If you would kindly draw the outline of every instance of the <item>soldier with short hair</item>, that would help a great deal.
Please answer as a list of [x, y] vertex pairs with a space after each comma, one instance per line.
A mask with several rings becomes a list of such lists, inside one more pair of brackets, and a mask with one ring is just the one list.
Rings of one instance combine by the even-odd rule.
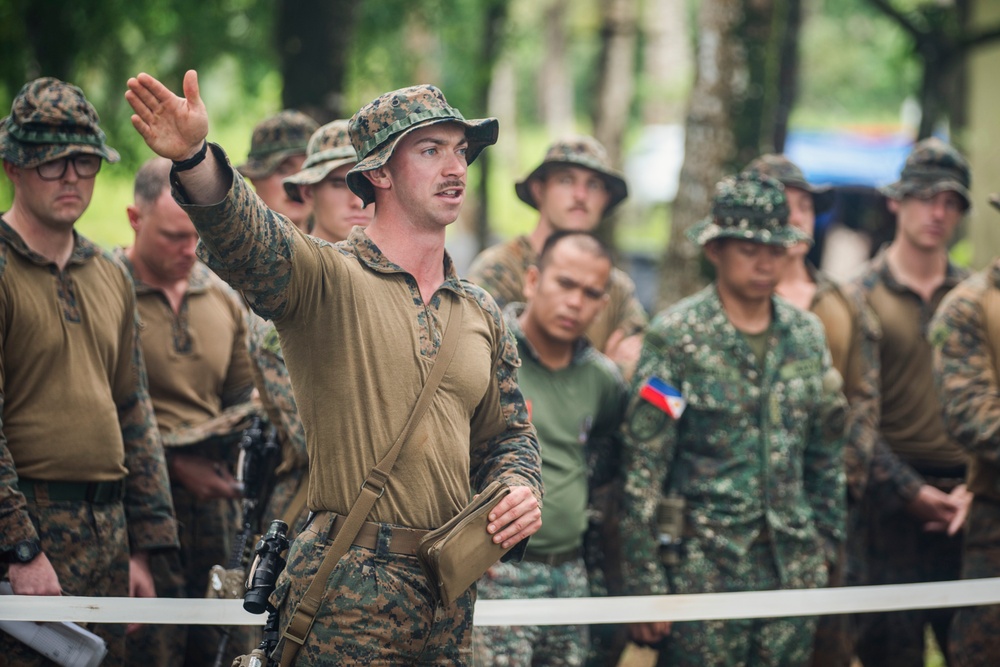
[[[366, 228], [355, 228], [345, 243], [332, 245], [312, 239], [268, 210], [234, 174], [221, 148], [207, 143], [208, 122], [194, 70], [186, 73], [182, 99], [146, 73], [129, 80], [126, 98], [134, 109], [133, 124], [154, 151], [175, 161], [172, 176], [175, 195], [199, 229], [210, 265], [245, 295], [257, 314], [275, 321], [305, 430], [309, 457], [309, 507], [315, 514], [290, 547], [287, 565], [275, 591], [285, 655], [297, 650], [296, 665], [323, 665], [332, 662], [463, 665], [471, 661], [473, 588], [446, 606], [439, 603], [414, 553], [421, 536], [457, 515], [473, 495], [495, 480], [507, 483], [511, 490], [492, 511], [483, 539], [511, 550], [506, 557], [520, 557], [527, 538], [540, 528], [541, 481], [538, 445], [516, 382], [517, 348], [494, 302], [483, 290], [459, 279], [444, 248], [445, 228], [457, 218], [464, 200], [467, 165], [498, 136], [497, 119], [466, 120], [434, 86], [420, 85], [386, 93], [357, 111], [350, 123], [350, 136], [360, 160], [347, 175], [348, 187], [368, 204], [375, 203], [375, 220]], [[295, 614], [348, 510], [362, 494], [377, 496], [363, 528], [325, 582], [314, 622], [287, 628]], [[388, 481], [367, 477], [401, 432], [439, 352], [446, 329], [460, 322], [455, 354], [429, 407], [402, 447]]]
[[[969, 165], [958, 151], [935, 137], [917, 143], [904, 164], [899, 180], [883, 189], [890, 210], [896, 215], [896, 233], [892, 242], [873, 259], [848, 290], [859, 311], [869, 309], [880, 333], [878, 340], [863, 339], [868, 363], [860, 380], [877, 399], [875, 418], [866, 423], [874, 449], [869, 477], [861, 508], [866, 552], [864, 580], [871, 585], [948, 581], [960, 578], [962, 542], [958, 529], [968, 501], [965, 485], [967, 454], [947, 431], [932, 373], [932, 349], [926, 337], [930, 321], [945, 295], [968, 275], [949, 261], [948, 242], [969, 206]], [[941, 648], [946, 651], [948, 629], [954, 609], [933, 609], [859, 615], [858, 657], [866, 664], [907, 667], [924, 664], [926, 625], [931, 627]]]
[[305, 160], [309, 139], [318, 128], [318, 122], [298, 110], [284, 110], [256, 124], [253, 131], [250, 150], [246, 161], [235, 168], [252, 183], [256, 192], [269, 208], [286, 217], [295, 225], [304, 231], [308, 231], [311, 208], [309, 203], [290, 198], [283, 186], [283, 179], [300, 171]]
[[[1000, 448], [998, 438], [1000, 423], [1000, 282], [1000, 257], [992, 265], [963, 281], [944, 297], [931, 323], [929, 336], [934, 352], [934, 371], [949, 435], [968, 452], [970, 459], [967, 480], [968, 491], [974, 495], [968, 508], [962, 558], [962, 578], [973, 579], [1000, 576]], [[958, 608], [951, 623], [948, 646], [949, 657], [955, 667], [992, 667], [1000, 653], [1000, 604]], [[1000, 198], [994, 194], [990, 202], [1000, 210]]]
[[[0, 153], [5, 174], [15, 186], [12, 207], [0, 216], [0, 407], [0, 572], [18, 595], [156, 596], [149, 568], [149, 554], [177, 548], [177, 535], [162, 449], [153, 416], [138, 337], [135, 294], [126, 271], [112, 256], [74, 231], [74, 226], [89, 204], [102, 161], [118, 162], [119, 154], [106, 144], [96, 111], [78, 87], [47, 76], [27, 83], [14, 99], [10, 115], [0, 121]], [[126, 665], [124, 624], [95, 624], [91, 629], [108, 644], [105, 665]], [[1, 660], [21, 666], [50, 664], [48, 660], [11, 637], [0, 632]]]
[[[715, 282], [656, 317], [646, 335], [623, 426], [625, 493], [622, 533], [627, 595], [704, 593], [823, 587], [844, 535], [845, 494], [841, 453], [844, 402], [819, 320], [773, 295], [789, 247], [807, 238], [787, 223], [788, 211], [781, 184], [765, 176], [746, 174], [724, 179], [716, 186], [711, 215], [688, 232], [717, 270]], [[649, 645], [663, 641], [658, 664], [676, 667], [703, 667], [707, 665], [806, 665], [812, 650], [814, 618], [778, 618], [772, 619], [632, 624], [632, 638]]]
[[[136, 239], [130, 247], [117, 250], [117, 256], [128, 268], [135, 286], [141, 327], [140, 339], [148, 371], [151, 399], [165, 449], [172, 495], [180, 529], [181, 551], [154, 555], [150, 565], [161, 597], [194, 598], [205, 596], [211, 566], [228, 562], [234, 537], [240, 529], [240, 513], [236, 501], [242, 495], [235, 477], [239, 438], [246, 419], [216, 425], [225, 410], [239, 406], [243, 415], [254, 384], [247, 350], [245, 312], [238, 296], [194, 255], [199, 236], [189, 217], [172, 198], [168, 181], [171, 162], [163, 158], [152, 158], [136, 174], [134, 203], [126, 209]], [[129, 636], [129, 655], [137, 664], [170, 666], [180, 659], [190, 667], [213, 664], [219, 639], [218, 627], [175, 625], [147, 625]]]
[[[590, 597], [591, 591], [584, 555], [584, 542], [588, 527], [588, 503], [591, 490], [620, 479], [618, 431], [624, 411], [625, 385], [617, 368], [586, 339], [584, 332], [608, 301], [607, 290], [613, 265], [609, 249], [591, 233], [579, 231], [556, 231], [545, 241], [536, 266], [529, 268], [525, 286], [525, 303], [510, 303], [503, 311], [517, 342], [522, 363], [517, 377], [538, 436], [542, 457], [542, 478], [546, 491], [542, 529], [534, 535], [521, 563], [497, 563], [479, 582], [479, 599], [512, 599]], [[583, 666], [587, 662], [591, 636], [586, 625], [563, 626], [504, 626], [477, 628], [473, 634], [477, 665]]]
[[[502, 308], [509, 302], [522, 302], [525, 274], [534, 263], [547, 237], [557, 230], [594, 231], [602, 219], [627, 197], [627, 186], [623, 176], [610, 166], [605, 148], [594, 138], [587, 136], [572, 136], [552, 142], [539, 166], [514, 186], [519, 199], [540, 212], [534, 231], [486, 249], [474, 260], [468, 271], [468, 278], [488, 291]], [[617, 362], [627, 374], [635, 364], [647, 320], [646, 313], [636, 297], [634, 283], [626, 273], [614, 267], [610, 286], [608, 305], [587, 331], [587, 335], [596, 348]]]

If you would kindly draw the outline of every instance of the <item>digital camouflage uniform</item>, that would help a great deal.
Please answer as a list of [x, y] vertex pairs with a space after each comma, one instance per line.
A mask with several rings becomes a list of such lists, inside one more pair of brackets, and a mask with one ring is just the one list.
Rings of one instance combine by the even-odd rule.
[[[249, 316], [249, 349], [255, 372], [255, 382], [272, 424], [276, 426], [282, 446], [282, 462], [275, 472], [274, 486], [263, 516], [264, 530], [272, 519], [282, 518], [289, 526], [287, 537], [292, 540], [303, 527], [308, 513], [303, 494], [307, 480], [307, 456], [305, 436], [282, 352], [277, 330], [273, 324], [252, 313]], [[348, 120], [337, 120], [320, 127], [309, 140], [306, 160], [299, 172], [282, 180], [289, 198], [302, 202], [300, 185], [319, 183], [334, 170], [344, 165], [356, 163], [357, 155], [348, 135]]]
[[319, 126], [317, 122], [302, 112], [295, 110], [284, 110], [256, 124], [252, 134], [250, 151], [246, 162], [238, 166], [237, 170], [245, 177], [255, 179], [265, 178], [271, 175], [286, 158], [305, 153], [309, 139]]
[[[623, 428], [624, 442], [625, 494], [622, 530], [626, 594], [701, 593], [823, 587], [844, 535], [845, 498], [842, 453], [844, 405], [838, 374], [832, 369], [822, 327], [815, 317], [774, 296], [765, 359], [758, 359], [743, 334], [730, 323], [714, 283], [655, 318], [646, 335]], [[815, 621], [812, 617], [675, 623], [660, 653], [659, 665], [805, 665], [810, 658]], [[781, 185], [752, 174], [723, 180], [717, 187], [711, 216], [689, 231], [699, 246], [715, 239], [733, 238], [787, 246], [806, 238], [786, 224], [787, 210]], [[661, 563], [658, 544], [657, 508], [663, 496], [675, 493], [685, 500], [683, 547], [678, 565], [667, 569]], [[652, 377], [680, 391], [687, 406], [677, 420], [640, 394]]]
[[[467, 273], [468, 279], [486, 289], [502, 308], [510, 303], [523, 301], [524, 275], [538, 257], [527, 236], [519, 236], [506, 242], [487, 248], [472, 263]], [[565, 165], [587, 168], [597, 173], [606, 185], [610, 197], [604, 212], [605, 216], [627, 197], [627, 187], [622, 175], [610, 167], [604, 147], [592, 137], [576, 136], [557, 141], [550, 146], [541, 164], [514, 187], [518, 197], [533, 208], [538, 208], [528, 183], [545, 176], [548, 169], [554, 166]], [[628, 275], [614, 267], [608, 291], [609, 297], [608, 304], [588, 329], [588, 337], [598, 350], [603, 350], [611, 334], [618, 329], [623, 330], [626, 336], [643, 332], [647, 324], [647, 315], [636, 297], [634, 283]]]
[[263, 531], [273, 519], [284, 519], [288, 525], [288, 538], [293, 539], [301, 530], [308, 515], [308, 506], [303, 502], [299, 511], [294, 511], [293, 505], [302, 487], [308, 483], [307, 473], [308, 459], [304, 429], [296, 407], [294, 395], [282, 352], [277, 330], [272, 323], [251, 312], [248, 316], [248, 334], [249, 350], [254, 369], [255, 383], [270, 421], [276, 427], [282, 447], [282, 460], [274, 472], [274, 484], [262, 517], [263, 525], [259, 528]]
[[[569, 365], [554, 370], [544, 366], [523, 331], [518, 318], [524, 311], [524, 304], [512, 303], [503, 310], [508, 326], [517, 340], [522, 365], [519, 371], [519, 383], [538, 435], [542, 456], [542, 479], [547, 491], [542, 528], [534, 535], [521, 563], [497, 563], [477, 582], [480, 599], [515, 599], [589, 597], [592, 593], [582, 547], [587, 538], [597, 538], [586, 506], [590, 490], [620, 481], [620, 445], [618, 434], [623, 414], [626, 389], [616, 366], [584, 338], [577, 339]], [[496, 626], [476, 628], [473, 637], [476, 664], [499, 667], [531, 666], [569, 667], [586, 665], [590, 644], [588, 626]], [[605, 565], [605, 552], [616, 546], [602, 541], [593, 548], [597, 567]]]
[[[855, 425], [851, 436], [871, 444], [873, 452], [867, 486], [859, 510], [863, 527], [864, 566], [857, 574], [864, 584], [897, 584], [955, 580], [961, 576], [962, 537], [924, 530], [923, 522], [905, 509], [924, 483], [948, 493], [965, 480], [967, 456], [946, 430], [932, 372], [932, 349], [926, 337], [931, 318], [945, 295], [968, 274], [949, 262], [943, 282], [928, 302], [893, 276], [883, 250], [847, 289], [859, 312], [870, 312], [878, 337], [867, 336], [862, 339], [863, 370], [860, 391], [875, 401], [875, 410]], [[934, 609], [858, 615], [857, 654], [865, 664], [912, 666], [925, 664], [925, 628], [929, 623], [943, 651], [954, 609]], [[895, 201], [910, 196], [927, 199], [942, 191], [954, 191], [968, 203], [969, 168], [962, 155], [933, 137], [916, 145], [906, 161], [899, 180], [882, 190]], [[853, 390], [848, 379], [848, 395]]]
[[[312, 239], [265, 207], [240, 179], [234, 179], [223, 201], [209, 206], [187, 205], [182, 186], [175, 180], [175, 195], [199, 229], [210, 266], [245, 295], [254, 311], [275, 322], [305, 432], [309, 463], [309, 507], [317, 513], [291, 546], [286, 567], [274, 596], [283, 630], [323, 559], [334, 517], [346, 514], [363, 480], [402, 429], [440, 346], [444, 327], [441, 309], [447, 301], [464, 312], [459, 345], [437, 396], [402, 449], [390, 479], [367, 519], [378, 523], [375, 549], [353, 545], [333, 570], [314, 624], [297, 656], [297, 665], [329, 664], [332, 656], [344, 663], [383, 664], [467, 664], [469, 660], [474, 588], [448, 608], [436, 603], [415, 557], [393, 551], [392, 534], [399, 529], [425, 530], [442, 525], [468, 503], [472, 492], [495, 480], [528, 487], [541, 497], [540, 464], [537, 442], [516, 383], [517, 347], [492, 299], [480, 289], [459, 279], [445, 254], [444, 282], [426, 304], [413, 277], [389, 260], [363, 230], [356, 227], [347, 241], [334, 245]], [[362, 159], [347, 176], [348, 186], [367, 203], [374, 201], [374, 188], [360, 172], [388, 162], [397, 139], [415, 128], [442, 121], [465, 125], [469, 162], [497, 138], [496, 120], [465, 121], [435, 87], [418, 86], [386, 94], [362, 109], [351, 121], [351, 139]], [[227, 170], [224, 152], [213, 144], [215, 159]], [[519, 544], [507, 557], [520, 558], [525, 545]], [[324, 363], [316, 364], [317, 350], [324, 354]]]
[[[251, 370], [246, 348], [245, 310], [237, 295], [200, 261], [192, 267], [178, 313], [174, 312], [164, 292], [142, 281], [122, 248], [115, 254], [129, 270], [136, 289], [141, 325], [140, 339], [149, 375], [150, 392], [168, 463], [175, 454], [197, 455], [226, 468], [235, 477], [239, 440], [245, 420], [216, 429], [223, 410], [248, 402], [253, 387]], [[227, 498], [202, 500], [172, 476], [171, 491], [179, 526], [180, 551], [155, 554], [149, 560], [159, 598], [201, 598], [207, 589], [210, 569], [217, 564], [228, 566], [234, 538], [240, 528], [239, 502]], [[128, 636], [128, 656], [142, 665], [170, 667], [181, 658], [186, 666], [213, 665], [221, 634], [219, 628], [204, 625], [150, 624]], [[247, 631], [241, 641], [248, 644], [260, 633]], [[234, 413], [247, 414], [242, 408]]]
[[[109, 254], [77, 234], [70, 259], [63, 270], [33, 250], [7, 222], [0, 222], [0, 337], [3, 341], [0, 405], [3, 421], [0, 433], [0, 551], [6, 551], [19, 541], [38, 539], [58, 578], [64, 594], [84, 596], [129, 596], [129, 553], [134, 551], [175, 549], [177, 537], [162, 448], [157, 434], [138, 337], [134, 292], [124, 268]], [[72, 154], [93, 154], [115, 163], [119, 155], [105, 143], [96, 112], [79, 89], [49, 77], [26, 83], [13, 102], [11, 115], [0, 121], [0, 152], [5, 160], [25, 170]], [[102, 665], [127, 666], [123, 624], [94, 624], [88, 627], [108, 644], [108, 655]], [[20, 666], [52, 664], [21, 643], [0, 632], [0, 662]], [[85, 487], [93, 500], [54, 500], [57, 494]], [[0, 564], [0, 576], [7, 577], [7, 566]]]
[[[998, 258], [991, 266], [962, 282], [945, 297], [931, 323], [930, 339], [934, 349], [934, 369], [949, 434], [969, 453], [968, 488], [974, 495], [965, 526], [962, 577], [968, 579], [1000, 576], [1000, 416], [1000, 311], [1000, 262]], [[994, 665], [1000, 655], [1000, 605], [965, 607], [957, 610], [951, 625], [949, 641], [950, 657], [956, 667], [985, 667]]]
[[[834, 280], [807, 261], [802, 261], [816, 289], [808, 310], [819, 318], [824, 330], [833, 366], [843, 378], [849, 405], [847, 419], [849, 434], [855, 423], [865, 418], [864, 411], [871, 411], [871, 403], [858, 393], [848, 393], [846, 387], [856, 387], [864, 367], [860, 356], [862, 335], [870, 325], [864, 313], [856, 314], [850, 299]], [[847, 488], [848, 518], [846, 524], [847, 534], [836, 563], [830, 572], [829, 586], [845, 585], [848, 570], [853, 574], [859, 567], [860, 555], [857, 504], [864, 486], [872, 449], [863, 442], [847, 437], [843, 449]], [[853, 617], [847, 614], [819, 617], [817, 624], [811, 667], [849, 667], [853, 656]], [[809, 183], [801, 169], [782, 154], [764, 154], [750, 163], [744, 171], [765, 175], [777, 180], [787, 188], [794, 188], [811, 194], [814, 213], [821, 214], [834, 204], [834, 192], [829, 186], [815, 186]]]

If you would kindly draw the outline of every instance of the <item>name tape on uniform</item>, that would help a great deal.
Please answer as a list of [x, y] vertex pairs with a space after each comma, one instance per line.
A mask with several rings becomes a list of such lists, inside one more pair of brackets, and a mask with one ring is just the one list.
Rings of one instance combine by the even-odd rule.
[[[475, 624], [482, 626], [596, 624], [656, 621], [683, 621], [823, 615], [1000, 604], [1000, 578], [935, 583], [689, 595], [513, 600], [478, 600], [475, 611]], [[242, 600], [17, 596], [0, 597], [0, 620], [45, 622], [52, 621], [87, 623], [149, 623], [235, 626], [264, 624], [265, 615], [253, 615], [243, 609]]]

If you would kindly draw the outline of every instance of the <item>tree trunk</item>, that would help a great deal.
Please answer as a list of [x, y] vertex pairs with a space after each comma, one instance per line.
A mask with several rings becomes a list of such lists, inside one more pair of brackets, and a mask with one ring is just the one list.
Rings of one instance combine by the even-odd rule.
[[593, 116], [594, 136], [605, 146], [611, 164], [620, 169], [622, 162], [622, 146], [635, 89], [635, 60], [637, 36], [637, 0], [606, 0], [602, 5], [601, 51], [596, 94], [594, 95]]
[[750, 81], [749, 63], [740, 30], [744, 21], [744, 0], [703, 0], [699, 9], [696, 77], [686, 120], [685, 156], [680, 175], [678, 194], [674, 202], [670, 239], [661, 272], [660, 305], [665, 307], [698, 290], [706, 282], [701, 270], [700, 249], [688, 240], [685, 233], [695, 223], [708, 214], [715, 183], [732, 167], [737, 155], [733, 114]]
[[686, 11], [686, 3], [682, 0], [645, 0], [641, 28], [644, 40], [642, 73], [643, 87], [641, 116], [644, 124], [665, 124], [682, 122], [684, 115], [684, 101], [688, 96], [693, 66], [690, 41], [690, 33]]
[[566, 15], [570, 0], [551, 0], [545, 14], [543, 31], [545, 42], [545, 55], [540, 67], [540, 74], [538, 78], [540, 111], [549, 136], [553, 138], [559, 137], [571, 131], [573, 124], [573, 84], [568, 63], [568, 42], [566, 26]]
[[349, 110], [344, 109], [343, 84], [348, 55], [351, 50], [357, 4], [350, 0], [279, 0], [276, 37], [283, 81], [282, 102], [285, 108], [297, 109], [311, 116], [322, 124], [345, 116]]
[[[483, 29], [481, 35], [480, 61], [478, 69], [475, 89], [476, 113], [484, 112], [489, 108], [490, 90], [493, 71], [502, 48], [502, 43], [508, 15], [508, 0], [491, 0], [483, 3]], [[489, 245], [489, 179], [491, 160], [491, 151], [483, 151], [477, 160], [479, 167], [478, 199], [474, 225], [475, 231], [476, 251], [480, 252]]]

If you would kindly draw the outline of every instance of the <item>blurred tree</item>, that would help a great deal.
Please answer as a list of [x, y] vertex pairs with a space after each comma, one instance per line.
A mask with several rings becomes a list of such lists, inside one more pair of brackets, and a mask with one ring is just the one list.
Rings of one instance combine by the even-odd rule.
[[343, 92], [348, 58], [352, 49], [358, 5], [354, 0], [280, 0], [277, 11], [278, 17], [275, 34], [283, 85], [282, 101], [284, 107], [298, 109], [310, 115], [322, 124], [351, 115], [355, 109], [346, 105]]
[[923, 68], [918, 96], [921, 112], [918, 140], [929, 137], [940, 122], [949, 119], [960, 128], [964, 123], [964, 78], [961, 74], [961, 66], [970, 51], [1000, 39], [1000, 25], [979, 29], [969, 28], [969, 0], [954, 0], [950, 2], [927, 2], [907, 10], [896, 7], [890, 0], [868, 0], [872, 5], [891, 19], [912, 38], [912, 47]]
[[776, 150], [783, 140], [794, 90], [782, 90], [783, 68], [782, 57], [790, 57], [787, 32], [798, 30], [798, 0], [703, 0], [699, 9], [695, 84], [690, 99], [685, 132], [685, 157], [680, 176], [678, 195], [674, 202], [670, 238], [661, 272], [660, 303], [666, 306], [699, 289], [705, 282], [698, 248], [686, 238], [686, 231], [709, 212], [714, 186], [723, 175], [737, 171], [759, 154]]

